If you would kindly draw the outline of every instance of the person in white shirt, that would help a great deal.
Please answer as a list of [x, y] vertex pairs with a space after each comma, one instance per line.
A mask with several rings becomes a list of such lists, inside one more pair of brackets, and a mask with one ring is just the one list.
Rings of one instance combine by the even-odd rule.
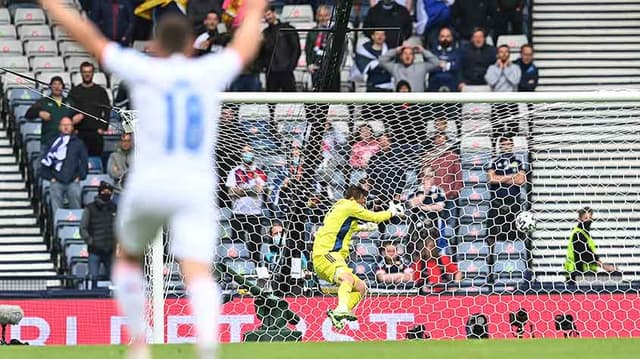
[[128, 177], [127, 187], [121, 199], [116, 228], [121, 250], [114, 266], [113, 277], [116, 298], [126, 316], [132, 343], [129, 357], [144, 358], [151, 356], [145, 341], [146, 324], [143, 269], [142, 264], [145, 250], [166, 223], [172, 234], [171, 250], [180, 261], [194, 316], [198, 348], [201, 358], [215, 358], [217, 343], [217, 317], [220, 309], [219, 291], [209, 271], [212, 263], [217, 233], [215, 200], [213, 190], [216, 180], [212, 161], [219, 113], [219, 94], [257, 54], [260, 41], [260, 25], [267, 0], [246, 0], [244, 4], [245, 16], [241, 26], [236, 30], [234, 39], [223, 52], [194, 59], [189, 58], [194, 52], [191, 24], [185, 16], [169, 14], [160, 19], [152, 47], [156, 57], [150, 57], [130, 49], [125, 49], [105, 38], [96, 26], [68, 8], [60, 0], [40, 0], [52, 20], [63, 26], [66, 32], [100, 61], [103, 67], [129, 84], [132, 101], [137, 112], [136, 129], [136, 161]]

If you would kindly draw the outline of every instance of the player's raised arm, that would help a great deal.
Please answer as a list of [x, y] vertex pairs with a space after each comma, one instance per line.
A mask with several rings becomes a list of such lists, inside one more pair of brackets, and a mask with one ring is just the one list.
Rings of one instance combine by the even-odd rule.
[[245, 0], [244, 4], [245, 8], [245, 12], [243, 20], [241, 24], [236, 31], [231, 42], [228, 47], [234, 50], [241, 58], [243, 67], [251, 63], [257, 54], [262, 40], [261, 29], [261, 23], [267, 3], [267, 0]]
[[66, 7], [58, 0], [40, 0], [42, 7], [49, 13], [50, 17], [56, 20], [74, 40], [78, 42], [96, 58], [101, 59], [104, 50], [109, 42], [96, 27], [94, 24], [80, 16], [77, 12], [71, 10]]

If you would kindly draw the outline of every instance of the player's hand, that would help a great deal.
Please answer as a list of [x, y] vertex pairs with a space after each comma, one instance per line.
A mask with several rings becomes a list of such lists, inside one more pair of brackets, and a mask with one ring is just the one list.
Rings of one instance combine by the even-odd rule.
[[373, 232], [378, 230], [378, 224], [370, 222], [369, 222], [362, 224], [358, 225], [358, 231], [363, 232]]
[[405, 213], [405, 210], [403, 205], [391, 201], [390, 203], [389, 201], [389, 206], [388, 210], [392, 213], [392, 216], [397, 217], [404, 217]]

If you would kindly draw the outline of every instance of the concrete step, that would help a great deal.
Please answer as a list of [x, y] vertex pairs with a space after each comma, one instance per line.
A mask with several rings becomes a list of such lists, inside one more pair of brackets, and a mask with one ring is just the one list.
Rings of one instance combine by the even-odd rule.
[[[573, 85], [542, 85], [537, 87], [535, 92], [579, 92], [592, 91], [615, 90], [620, 90], [621, 86], [618, 84], [609, 84], [593, 83], [595, 84]], [[624, 89], [640, 89], [640, 84], [625, 84]]]
[[2, 209], [0, 206], [0, 217], [13, 216], [30, 216], [34, 215], [34, 210], [29, 207], [22, 208]]
[[29, 199], [28, 193], [25, 191], [0, 191], [0, 200], [9, 199], [18, 199], [16, 200], [25, 199], [23, 200]]
[[22, 175], [19, 173], [0, 173], [0, 181], [22, 181], [23, 179]]
[[579, 51], [629, 51], [633, 52], [638, 50], [638, 44], [592, 44], [574, 43], [572, 44], [536, 44], [535, 47], [537, 52], [554, 51], [560, 52]]
[[0, 191], [5, 190], [24, 190], [25, 188], [25, 183], [22, 181], [0, 181]]
[[0, 263], [12, 262], [27, 261], [51, 261], [51, 255], [45, 252], [35, 253], [4, 253], [0, 252]]
[[538, 12], [534, 11], [532, 15], [533, 22], [545, 20], [564, 20], [568, 21], [585, 20], [623, 20], [627, 21], [632, 20], [640, 20], [640, 12], [636, 11], [612, 12], [604, 10], [601, 10], [597, 12]]
[[55, 271], [39, 270], [36, 271], [8, 271], [0, 272], [0, 278], [24, 277], [36, 276], [40, 277], [55, 276], [58, 274]]
[[[546, 68], [640, 68], [640, 60], [622, 60], [618, 59], [614, 60], [579, 60], [559, 59], [557, 60], [537, 60], [535, 63], [539, 69]], [[593, 71], [600, 71], [596, 69]]]
[[12, 200], [10, 199], [0, 199], [0, 209], [3, 208], [10, 208], [25, 207], [29, 207], [31, 206], [31, 202], [27, 199], [23, 200], [17, 199]]
[[573, 44], [577, 43], [581, 44], [594, 43], [612, 44], [617, 43], [640, 43], [640, 36], [622, 36], [618, 35], [602, 36], [577, 36], [572, 33], [570, 33], [563, 36], [556, 35], [552, 36], [534, 36], [533, 40], [536, 45], [545, 43], [554, 43]]
[[0, 155], [0, 164], [15, 164], [17, 163], [17, 159], [12, 154], [10, 155]]
[[[16, 174], [14, 173], [19, 173], [20, 170], [18, 165], [16, 164], [0, 164], [0, 173], [11, 173]], [[1, 144], [1, 140], [0, 138], [0, 142]]]
[[569, 29], [604, 28], [604, 29], [613, 28], [637, 28], [637, 19], [632, 19], [622, 20], [618, 19], [604, 20], [560, 20], [562, 19], [554, 20], [546, 19], [542, 20], [538, 19], [533, 21], [533, 33], [536, 33], [537, 29], [542, 28], [560, 29], [558, 28]]
[[640, 35], [640, 28], [614, 28], [592, 29], [571, 29], [569, 35], [566, 29], [544, 28], [535, 30], [533, 39], [536, 44], [536, 38], [540, 38], [550, 36], [564, 36], [571, 35], [575, 36], [582, 35], [586, 36], [590, 35], [597, 36]]
[[42, 234], [39, 227], [32, 226], [16, 227], [12, 226], [10, 227], [0, 227], [0, 236], [4, 235], [7, 236], [16, 236], [23, 235], [38, 236]]
[[5, 226], [29, 226], [36, 225], [37, 221], [35, 217], [0, 217], [0, 227]]
[[46, 247], [44, 243], [40, 244], [14, 244], [16, 245], [8, 244], [4, 244], [0, 241], [0, 253], [13, 252], [15, 253], [20, 252], [26, 253], [29, 252], [45, 252], [47, 251]]
[[[566, 78], [560, 77], [548, 77], [539, 79], [539, 86], [566, 85], [564, 84], [575, 85], [582, 84], [587, 85], [605, 82], [608, 84], [617, 84], [618, 88], [627, 88], [628, 85], [640, 84], [640, 76], [630, 76], [628, 77], [607, 77], [603, 78], [599, 77], [598, 78], [588, 77], [580, 78], [582, 77], [570, 77]], [[593, 69], [594, 73], [598, 71], [598, 69]]]
[[552, 12], [556, 13], [571, 12], [601, 12], [605, 11], [610, 12], [627, 12], [640, 11], [640, 3], [618, 4], [608, 6], [600, 4], [575, 4], [571, 5], [565, 4], [561, 5], [549, 4], [540, 4], [536, 0], [533, 6], [533, 12]]
[[14, 156], [13, 148], [9, 147], [0, 147], [0, 156]]
[[573, 6], [585, 4], [598, 4], [604, 9], [617, 6], [617, 4], [634, 4], [638, 3], [638, 0], [535, 0], [535, 6], [546, 5], [544, 6], [554, 5], [558, 5], [565, 6], [568, 8], [572, 8]]
[[54, 267], [52, 262], [38, 262], [34, 263], [0, 263], [0, 271], [27, 271], [40, 270], [53, 271]]
[[22, 236], [13, 236], [10, 235], [6, 236], [0, 236], [0, 245], [8, 245], [39, 244], [44, 242], [42, 236], [30, 236], [26, 235]]

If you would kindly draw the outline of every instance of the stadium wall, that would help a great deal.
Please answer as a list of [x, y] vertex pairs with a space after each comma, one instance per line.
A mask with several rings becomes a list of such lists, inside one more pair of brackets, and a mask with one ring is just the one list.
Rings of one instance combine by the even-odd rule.
[[[447, 296], [373, 297], [365, 299], [358, 308], [359, 321], [355, 322], [339, 333], [334, 331], [325, 314], [325, 309], [335, 304], [335, 298], [289, 298], [289, 304], [303, 319], [296, 327], [304, 333], [305, 341], [402, 340], [408, 329], [423, 323], [431, 338], [465, 339], [465, 323], [468, 317], [476, 312], [488, 316], [490, 337], [495, 338], [514, 338], [508, 320], [508, 313], [522, 308], [527, 309], [535, 337], [563, 337], [562, 333], [555, 330], [553, 317], [558, 314], [572, 314], [576, 319], [576, 326], [582, 337], [640, 337], [640, 329], [636, 324], [640, 319], [640, 297], [636, 294], [568, 294]], [[124, 326], [124, 318], [119, 315], [114, 301], [110, 299], [40, 299], [7, 301], [2, 304], [20, 305], [24, 309], [25, 317], [20, 324], [9, 329], [10, 337], [38, 345], [117, 344], [128, 341]], [[223, 342], [240, 342], [244, 332], [257, 328], [259, 323], [255, 316], [252, 298], [234, 300], [224, 305], [221, 321], [221, 334]], [[193, 342], [194, 338], [187, 336], [193, 319], [188, 315], [181, 314], [189, 307], [184, 299], [167, 299], [166, 304], [166, 324], [165, 339], [166, 343], [180, 343]], [[525, 336], [530, 336], [529, 327]]]

